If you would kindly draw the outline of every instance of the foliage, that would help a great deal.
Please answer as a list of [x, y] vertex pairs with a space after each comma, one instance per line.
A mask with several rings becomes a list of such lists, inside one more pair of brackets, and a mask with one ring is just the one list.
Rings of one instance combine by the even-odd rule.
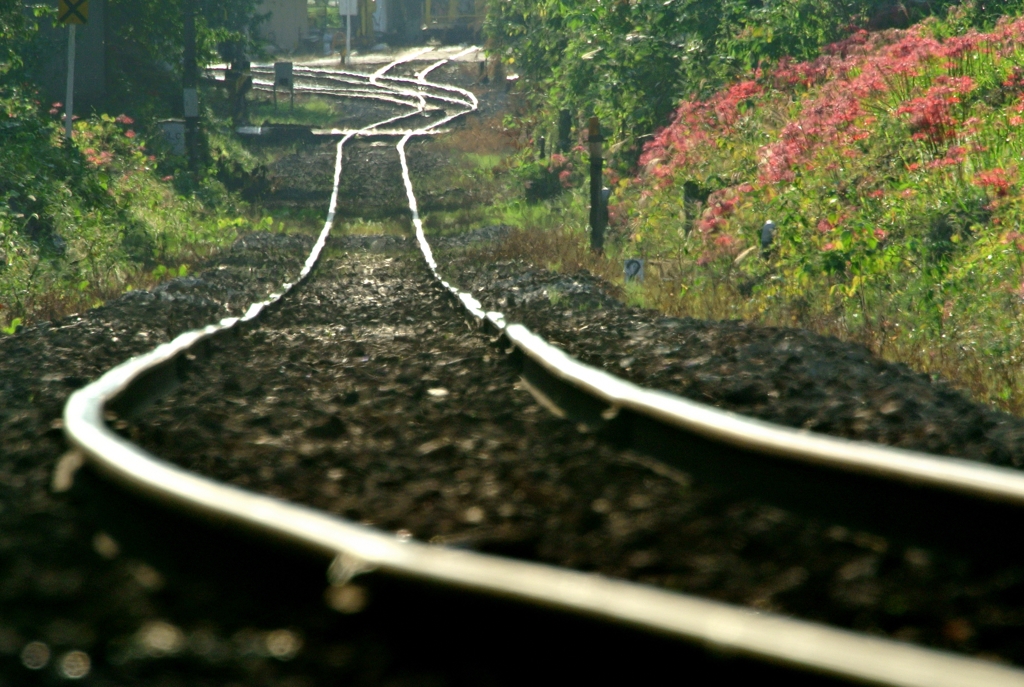
[[[635, 141], [663, 124], [680, 98], [709, 95], [723, 84], [748, 70], [771, 67], [783, 59], [801, 61], [816, 57], [821, 46], [841, 39], [857, 27], [908, 25], [928, 12], [944, 12], [955, 0], [899, 3], [885, 0], [490, 0], [486, 31], [492, 46], [519, 75], [537, 105], [545, 110], [537, 124], [550, 139], [558, 109], [569, 108], [578, 122], [597, 114], [616, 140], [623, 143], [620, 154], [628, 161], [636, 161]], [[968, 2], [960, 19], [965, 25], [978, 26], [994, 21], [993, 6], [1021, 5], [1020, 0], [1003, 3]]]
[[[259, 55], [259, 48], [250, 39], [259, 23], [266, 18], [258, 12], [260, 0], [108, 0], [105, 14], [106, 38], [107, 94], [110, 102], [116, 102], [120, 110], [129, 110], [147, 119], [157, 116], [181, 115], [181, 77], [184, 42], [184, 8], [189, 2], [195, 6], [197, 21], [197, 56], [200, 65], [218, 60], [220, 48], [227, 45], [241, 46], [251, 55]], [[8, 83], [38, 80], [33, 77], [49, 69], [54, 49], [60, 49], [60, 34], [53, 32], [40, 32], [41, 27], [53, 25], [56, 14], [56, 2], [25, 2], [21, 0], [0, 0], [0, 80]]]
[[219, 60], [218, 47], [230, 43], [240, 44], [251, 54], [258, 54], [257, 46], [248, 39], [263, 18], [258, 12], [259, 0], [108, 0], [107, 17], [109, 39], [107, 60], [109, 96], [121, 107], [137, 113], [143, 117], [181, 115], [181, 75], [184, 40], [183, 16], [186, 3], [193, 2], [197, 9], [197, 57], [200, 65]]
[[48, 4], [29, 4], [19, 0], [0, 0], [0, 81], [9, 78], [10, 73], [17, 73], [23, 65], [23, 53], [38, 29], [41, 20], [46, 20], [56, 14], [56, 6]]
[[[922, 369], [953, 373], [980, 396], [1019, 411], [1024, 408], [1021, 368], [1024, 334], [1024, 238], [1019, 229], [1024, 213], [1020, 161], [1024, 153], [1024, 19], [1003, 19], [991, 31], [960, 30], [970, 7], [957, 9], [947, 21], [928, 21], [910, 29], [856, 34], [823, 50], [817, 59], [800, 62], [782, 59], [770, 68], [753, 69], [709, 97], [686, 99], [671, 122], [643, 150], [641, 176], [620, 182], [612, 214], [626, 251], [647, 256], [651, 271], [676, 295], [675, 310], [700, 316], [742, 316], [765, 322], [804, 326], [866, 341], [882, 354], [908, 360]], [[769, 218], [778, 224], [771, 246], [761, 247], [761, 226]]]

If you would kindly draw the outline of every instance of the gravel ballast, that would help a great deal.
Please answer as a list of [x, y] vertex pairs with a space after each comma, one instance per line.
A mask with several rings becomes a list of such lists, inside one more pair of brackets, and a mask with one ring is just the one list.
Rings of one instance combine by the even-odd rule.
[[[417, 539], [510, 555], [606, 574], [955, 650], [1022, 660], [1019, 628], [1024, 619], [1014, 601], [1024, 587], [1024, 568], [1005, 564], [995, 568], [925, 548], [898, 546], [875, 534], [850, 530], [839, 523], [803, 518], [763, 502], [737, 500], [644, 457], [615, 448], [549, 415], [518, 385], [513, 371], [483, 335], [468, 330], [465, 317], [429, 278], [417, 255], [394, 242], [385, 252], [351, 252], [329, 260], [291, 306], [273, 315], [262, 328], [202, 367], [196, 378], [145, 420], [125, 431], [143, 446], [186, 467], [240, 486], [311, 505]], [[575, 334], [564, 328], [556, 339], [566, 346]], [[813, 364], [813, 346], [801, 362]]]

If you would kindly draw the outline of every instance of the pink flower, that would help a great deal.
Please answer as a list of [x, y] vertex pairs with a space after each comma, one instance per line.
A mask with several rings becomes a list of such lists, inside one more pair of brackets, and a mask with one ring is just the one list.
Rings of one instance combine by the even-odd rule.
[[132, 130], [130, 129], [125, 132], [125, 136], [130, 139], [132, 139], [136, 137], [136, 133]]
[[828, 220], [823, 219], [818, 222], [817, 227], [818, 232], [823, 234], [831, 232], [835, 228], [833, 224]]
[[879, 241], [884, 241], [887, 237], [887, 232], [880, 228], [875, 228], [873, 233], [875, 238]]
[[166, 182], [174, 179], [174, 176], [172, 175], [168, 175], [163, 177], [162, 176], [162, 181]]
[[836, 244], [833, 242], [828, 242], [824, 246], [823, 245], [821, 250], [824, 252], [828, 252], [832, 251], [836, 249]]
[[875, 199], [881, 198], [885, 195], [885, 191], [881, 189], [877, 189], [868, 193], [868, 197]]
[[126, 115], [122, 114], [116, 117], [115, 120], [117, 123], [124, 124], [134, 124], [134, 120], [130, 117]]

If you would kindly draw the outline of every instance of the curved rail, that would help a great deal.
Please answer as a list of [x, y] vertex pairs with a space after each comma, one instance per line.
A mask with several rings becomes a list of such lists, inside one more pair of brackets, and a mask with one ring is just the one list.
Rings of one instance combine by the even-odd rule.
[[[335, 560], [331, 567], [337, 583], [372, 569], [542, 605], [648, 629], [737, 654], [860, 682], [907, 687], [1024, 686], [1024, 671], [1014, 668], [619, 580], [533, 563], [410, 541], [309, 508], [214, 481], [161, 460], [112, 432], [103, 421], [106, 407], [135, 412], [181, 382], [192, 359], [206, 355], [206, 343], [251, 324], [309, 277], [319, 259], [335, 216], [344, 143], [357, 133], [349, 133], [338, 143], [332, 196], [325, 225], [297, 280], [249, 308], [245, 315], [182, 334], [149, 352], [122, 363], [70, 396], [64, 411], [64, 428], [69, 441], [78, 451], [62, 459], [54, 476], [54, 489], [67, 489], [82, 459], [123, 486], [171, 506], [318, 552]], [[591, 399], [583, 414], [609, 422], [633, 412], [718, 441], [795, 460], [903, 480], [925, 480], [931, 485], [965, 490], [972, 495], [1020, 502], [1024, 494], [1024, 477], [994, 468], [810, 435], [753, 421], [654, 391], [645, 390], [575, 361], [519, 325], [507, 325], [500, 313], [485, 313], [477, 301], [441, 279], [418, 213], [405, 154], [406, 142], [476, 108], [476, 99], [470, 92], [447, 87], [447, 92], [460, 91], [466, 109], [415, 130], [405, 132], [397, 146], [418, 243], [430, 270], [477, 321], [499, 333], [524, 361], [528, 379], [540, 380], [537, 370]], [[416, 87], [434, 88], [426, 79], [428, 68], [411, 80]], [[364, 133], [410, 115], [404, 113], [360, 130]], [[380, 88], [386, 68], [368, 77], [367, 82]], [[423, 111], [425, 96], [415, 106]]]

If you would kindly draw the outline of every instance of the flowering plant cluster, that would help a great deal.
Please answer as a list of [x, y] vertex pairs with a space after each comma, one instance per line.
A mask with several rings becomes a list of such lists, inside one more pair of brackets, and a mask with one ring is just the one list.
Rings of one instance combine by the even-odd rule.
[[[902, 347], [921, 350], [921, 340], [936, 341], [940, 356], [959, 356], [967, 349], [994, 355], [1011, 379], [1018, 379], [1016, 356], [1024, 356], [1024, 242], [1017, 238], [1024, 212], [1018, 162], [1024, 157], [1024, 19], [1004, 19], [988, 32], [969, 30], [950, 36], [950, 25], [933, 19], [905, 30], [856, 31], [809, 61], [779, 60], [774, 66], [755, 69], [710, 96], [681, 102], [668, 126], [658, 131], [642, 151], [640, 176], [620, 183], [618, 207], [630, 238], [648, 258], [669, 265], [661, 274], [676, 281], [680, 298], [694, 314], [711, 315], [708, 292], [721, 304], [722, 288], [733, 294], [724, 314], [813, 327], [863, 339], [882, 353]], [[761, 228], [770, 219], [778, 226], [765, 244]], [[999, 401], [1010, 391], [986, 391]]]
[[[158, 158], [148, 150], [133, 118], [127, 114], [82, 117], [74, 122], [72, 146], [64, 140], [63, 104], [40, 103], [36, 93], [0, 83], [0, 126], [3, 130], [3, 143], [0, 147], [0, 304], [0, 334], [12, 332], [16, 323], [55, 318], [90, 307], [121, 293], [129, 286], [147, 286], [159, 277], [152, 269], [163, 264], [179, 265], [234, 239], [238, 224], [228, 223], [210, 207], [221, 199], [212, 183], [203, 182], [204, 199], [178, 194], [161, 176], [174, 169], [158, 170]], [[164, 160], [163, 165], [177, 165], [175, 160]]]

